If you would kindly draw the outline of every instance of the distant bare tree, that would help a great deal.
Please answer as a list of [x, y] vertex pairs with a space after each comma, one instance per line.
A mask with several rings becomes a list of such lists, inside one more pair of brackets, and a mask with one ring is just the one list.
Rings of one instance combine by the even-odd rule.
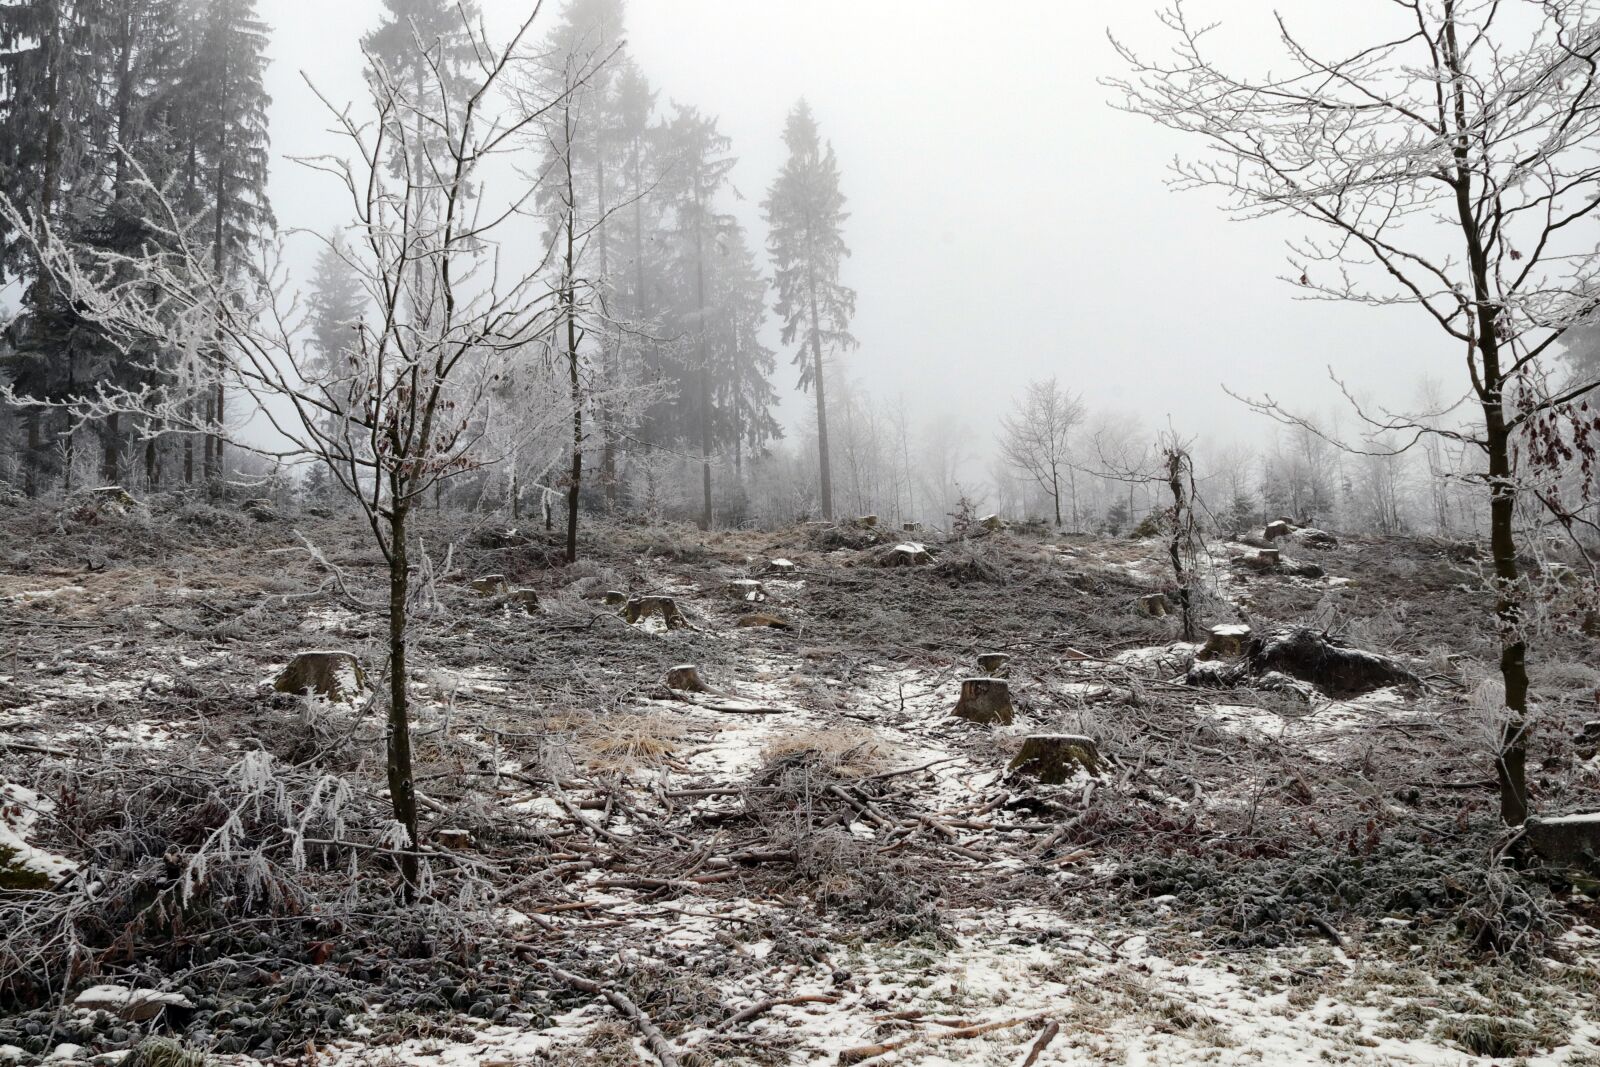
[[1070, 464], [1071, 438], [1084, 419], [1085, 409], [1079, 396], [1060, 388], [1056, 379], [1052, 378], [1030, 382], [1012, 414], [1002, 418], [999, 445], [1002, 458], [1008, 465], [1032, 478], [1052, 499], [1056, 527], [1063, 526], [1062, 499], [1062, 477], [1067, 477], [1074, 530], [1078, 527], [1075, 473]]
[[[1288, 276], [1307, 298], [1415, 308], [1439, 327], [1450, 360], [1462, 359], [1462, 384], [1482, 418], [1463, 434], [1484, 459], [1475, 477], [1487, 496], [1505, 710], [1497, 766], [1503, 818], [1515, 826], [1527, 816], [1529, 582], [1518, 564], [1517, 498], [1526, 493], [1546, 502], [1570, 531], [1579, 517], [1558, 497], [1559, 468], [1578, 453], [1592, 454], [1597, 427], [1577, 402], [1600, 382], [1563, 379], [1548, 366], [1569, 328], [1593, 320], [1600, 292], [1600, 262], [1591, 225], [1600, 209], [1600, 6], [1590, 0], [1553, 0], [1513, 5], [1497, 0], [1388, 0], [1345, 12], [1348, 25], [1371, 29], [1370, 45], [1327, 58], [1278, 18], [1278, 37], [1286, 53], [1268, 76], [1239, 75], [1223, 67], [1209, 49], [1208, 28], [1191, 22], [1181, 1], [1160, 16], [1176, 39], [1171, 60], [1153, 63], [1116, 44], [1133, 76], [1113, 81], [1125, 109], [1206, 142], [1210, 154], [1178, 163], [1178, 187], [1219, 191], [1241, 219], [1288, 214], [1321, 233], [1292, 245]], [[1418, 418], [1383, 412], [1367, 419], [1373, 430], [1396, 432], [1404, 449], [1438, 429]], [[1303, 423], [1267, 396], [1255, 407], [1282, 420]]]

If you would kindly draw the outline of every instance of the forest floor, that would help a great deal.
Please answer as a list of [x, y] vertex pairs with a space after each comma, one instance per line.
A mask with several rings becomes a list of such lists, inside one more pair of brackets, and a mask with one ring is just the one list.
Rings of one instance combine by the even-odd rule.
[[[1471, 546], [1398, 537], [1283, 550], [1324, 570], [1317, 579], [1242, 567], [1249, 545], [1209, 544], [1202, 623], [1307, 624], [1408, 664], [1423, 685], [1349, 694], [1190, 687], [1176, 618], [1142, 615], [1138, 598], [1169, 586], [1165, 543], [1005, 530], [950, 542], [928, 535], [931, 563], [881, 566], [894, 535], [852, 525], [761, 533], [591, 527], [573, 566], [536, 527], [424, 515], [412, 651], [416, 778], [427, 854], [421, 900], [401, 900], [384, 792], [383, 698], [336, 704], [273, 693], [271, 679], [296, 652], [340, 648], [358, 656], [376, 693], [387, 692], [383, 566], [356, 518], [251, 520], [235, 510], [164, 497], [139, 506], [7, 506], [0, 515], [0, 867], [0, 1063], [113, 1059], [149, 1033], [170, 1033], [216, 1060], [343, 1065], [930, 1064], [1600, 1064], [1600, 881], [1508, 856], [1488, 758], [1495, 644]], [[1583, 726], [1600, 716], [1600, 652], [1575, 633], [1535, 647], [1534, 804], [1547, 813], [1600, 810], [1600, 744]], [[950, 715], [978, 653], [1007, 652], [1015, 723], [983, 727]], [[1007, 771], [1027, 735], [1089, 735], [1101, 762], [1047, 786]], [[672, 595], [690, 625], [627, 624], [604, 596]], [[170, 996], [100, 1011], [82, 990], [107, 985]], [[675, 664], [695, 664], [711, 692], [672, 691], [662, 679]], [[469, 580], [492, 572], [540, 600], [474, 593]], [[761, 601], [739, 600], [729, 581], [759, 579]], [[739, 625], [760, 612], [783, 625]]]

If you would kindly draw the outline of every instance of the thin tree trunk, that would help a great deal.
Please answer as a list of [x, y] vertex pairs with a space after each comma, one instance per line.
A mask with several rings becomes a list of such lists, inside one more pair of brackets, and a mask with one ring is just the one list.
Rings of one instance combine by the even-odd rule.
[[407, 830], [408, 848], [401, 855], [399, 865], [408, 901], [414, 898], [418, 876], [418, 824], [409, 729], [409, 704], [407, 654], [407, 604], [409, 585], [406, 532], [407, 507], [397, 493], [389, 523], [390, 548], [389, 557], [390, 598], [389, 603], [390, 703], [386, 732], [387, 778], [394, 818]]
[[817, 306], [814, 268], [808, 279], [809, 310], [811, 323], [810, 336], [812, 350], [818, 435], [820, 489], [820, 500], [823, 519], [830, 521], [834, 518], [829, 442], [826, 415], [825, 386], [823, 370], [823, 356], [820, 341], [819, 313]]

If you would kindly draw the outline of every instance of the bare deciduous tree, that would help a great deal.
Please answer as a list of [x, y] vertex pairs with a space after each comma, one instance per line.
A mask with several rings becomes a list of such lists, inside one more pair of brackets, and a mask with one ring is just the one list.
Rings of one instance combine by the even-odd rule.
[[[1518, 495], [1549, 497], [1564, 450], [1594, 429], [1574, 404], [1598, 383], [1561, 381], [1546, 366], [1567, 330], [1592, 318], [1600, 292], [1600, 262], [1591, 228], [1600, 203], [1600, 76], [1600, 8], [1590, 0], [1556, 0], [1514, 5], [1497, 0], [1392, 0], [1349, 15], [1372, 30], [1370, 45], [1330, 57], [1277, 20], [1285, 56], [1269, 76], [1236, 75], [1214, 58], [1206, 34], [1177, 2], [1161, 18], [1176, 38], [1171, 59], [1152, 63], [1117, 44], [1133, 75], [1113, 82], [1125, 109], [1207, 142], [1211, 154], [1178, 163], [1178, 187], [1218, 191], [1240, 218], [1286, 215], [1310, 224], [1314, 234], [1291, 247], [1289, 279], [1309, 298], [1414, 308], [1438, 325], [1447, 358], [1461, 360], [1462, 385], [1482, 417], [1465, 436], [1483, 457], [1477, 477], [1487, 496], [1505, 714], [1497, 765], [1503, 819], [1517, 825], [1527, 816], [1529, 586], [1518, 564]], [[1373, 429], [1405, 434], [1404, 449], [1435, 429], [1421, 419], [1383, 413], [1367, 418]], [[1298, 421], [1268, 396], [1255, 406], [1281, 420]]]
[[[399, 864], [409, 892], [419, 876], [417, 800], [411, 775], [407, 610], [411, 592], [408, 518], [430, 489], [479, 463], [488, 400], [510, 357], [548, 328], [549, 298], [539, 275], [549, 261], [550, 247], [513, 267], [501, 257], [519, 221], [539, 232], [529, 210], [534, 188], [513, 188], [496, 197], [485, 163], [518, 145], [521, 132], [543, 116], [540, 109], [506, 106], [499, 89], [536, 16], [530, 15], [504, 48], [496, 48], [469, 22], [475, 68], [451, 77], [436, 63], [420, 63], [429, 73], [398, 80], [375, 60], [368, 75], [370, 114], [327, 104], [351, 156], [323, 156], [298, 161], [335, 179], [353, 212], [354, 239], [320, 238], [359, 280], [372, 311], [339, 359], [328, 360], [303, 336], [293, 295], [272, 270], [230, 278], [215, 270], [204, 244], [195, 241], [176, 209], [146, 180], [147, 190], [164, 217], [149, 220], [171, 252], [137, 257], [104, 254], [67, 243], [47, 228], [33, 231], [33, 242], [51, 282], [131, 353], [158, 347], [181, 354], [176, 378], [134, 391], [109, 385], [71, 405], [80, 420], [123, 411], [171, 431], [205, 435], [216, 428], [189, 400], [224, 387], [250, 398], [277, 442], [237, 440], [239, 446], [324, 463], [345, 493], [360, 504], [388, 570], [389, 707], [386, 735], [388, 787], [394, 816], [407, 842]], [[426, 58], [434, 45], [417, 39], [413, 46]], [[11, 223], [23, 226], [22, 215], [7, 205]]]
[[1002, 457], [1007, 464], [1030, 477], [1050, 496], [1054, 508], [1055, 526], [1063, 526], [1062, 495], [1062, 477], [1067, 479], [1073, 528], [1078, 528], [1075, 470], [1070, 464], [1072, 435], [1083, 421], [1085, 409], [1079, 396], [1061, 388], [1053, 378], [1030, 382], [1023, 397], [1017, 402], [1014, 412], [1002, 419], [999, 445]]

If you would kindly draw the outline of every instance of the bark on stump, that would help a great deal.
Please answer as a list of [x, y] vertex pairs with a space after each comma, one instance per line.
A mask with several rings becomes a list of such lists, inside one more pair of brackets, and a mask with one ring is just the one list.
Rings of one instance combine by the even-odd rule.
[[1139, 597], [1137, 604], [1141, 614], [1154, 618], [1167, 616], [1170, 612], [1169, 603], [1164, 593], [1154, 593]]
[[497, 596], [505, 594], [510, 589], [504, 574], [492, 574], [478, 577], [471, 581], [470, 586], [474, 592], [484, 596]]
[[662, 619], [668, 629], [687, 628], [688, 623], [672, 597], [654, 595], [630, 598], [622, 609], [622, 617], [630, 624], [635, 624], [649, 617], [658, 616]]
[[701, 693], [710, 692], [709, 688], [701, 678], [695, 665], [691, 664], [683, 664], [669, 668], [665, 676], [665, 683], [670, 690]]
[[1524, 825], [1525, 841], [1537, 855], [1551, 862], [1567, 864], [1585, 861], [1590, 865], [1600, 865], [1600, 813], [1589, 813], [1550, 818], [1531, 818]]
[[347, 702], [361, 695], [366, 686], [366, 676], [354, 654], [341, 651], [313, 651], [297, 654], [274, 680], [274, 689], [279, 692], [297, 694], [312, 693], [335, 703]]
[[932, 562], [932, 558], [924, 545], [914, 542], [903, 542], [881, 552], [877, 561], [880, 566], [891, 567], [923, 565]]
[[977, 656], [976, 661], [980, 669], [992, 677], [1007, 677], [1010, 654], [998, 653], [985, 653]]
[[460, 828], [443, 828], [434, 832], [433, 836], [436, 843], [441, 847], [453, 850], [463, 850], [469, 848], [471, 844], [471, 836], [468, 830]]
[[952, 714], [972, 722], [987, 725], [995, 724], [1010, 725], [1014, 718], [1014, 710], [1010, 699], [1008, 682], [1004, 679], [989, 677], [963, 679], [960, 696]]
[[1248, 625], [1238, 624], [1217, 625], [1211, 628], [1209, 636], [1199, 654], [1199, 659], [1236, 658], [1244, 655], [1252, 630]]
[[753, 603], [766, 600], [766, 593], [763, 584], [759, 581], [752, 579], [734, 579], [727, 582], [724, 588], [725, 595], [731, 598]]
[[1077, 735], [1053, 734], [1028, 736], [1007, 770], [1013, 775], [1031, 778], [1048, 785], [1064, 784], [1074, 779], [1079, 768], [1096, 777], [1100, 775], [1100, 758], [1095, 741], [1089, 737]]

